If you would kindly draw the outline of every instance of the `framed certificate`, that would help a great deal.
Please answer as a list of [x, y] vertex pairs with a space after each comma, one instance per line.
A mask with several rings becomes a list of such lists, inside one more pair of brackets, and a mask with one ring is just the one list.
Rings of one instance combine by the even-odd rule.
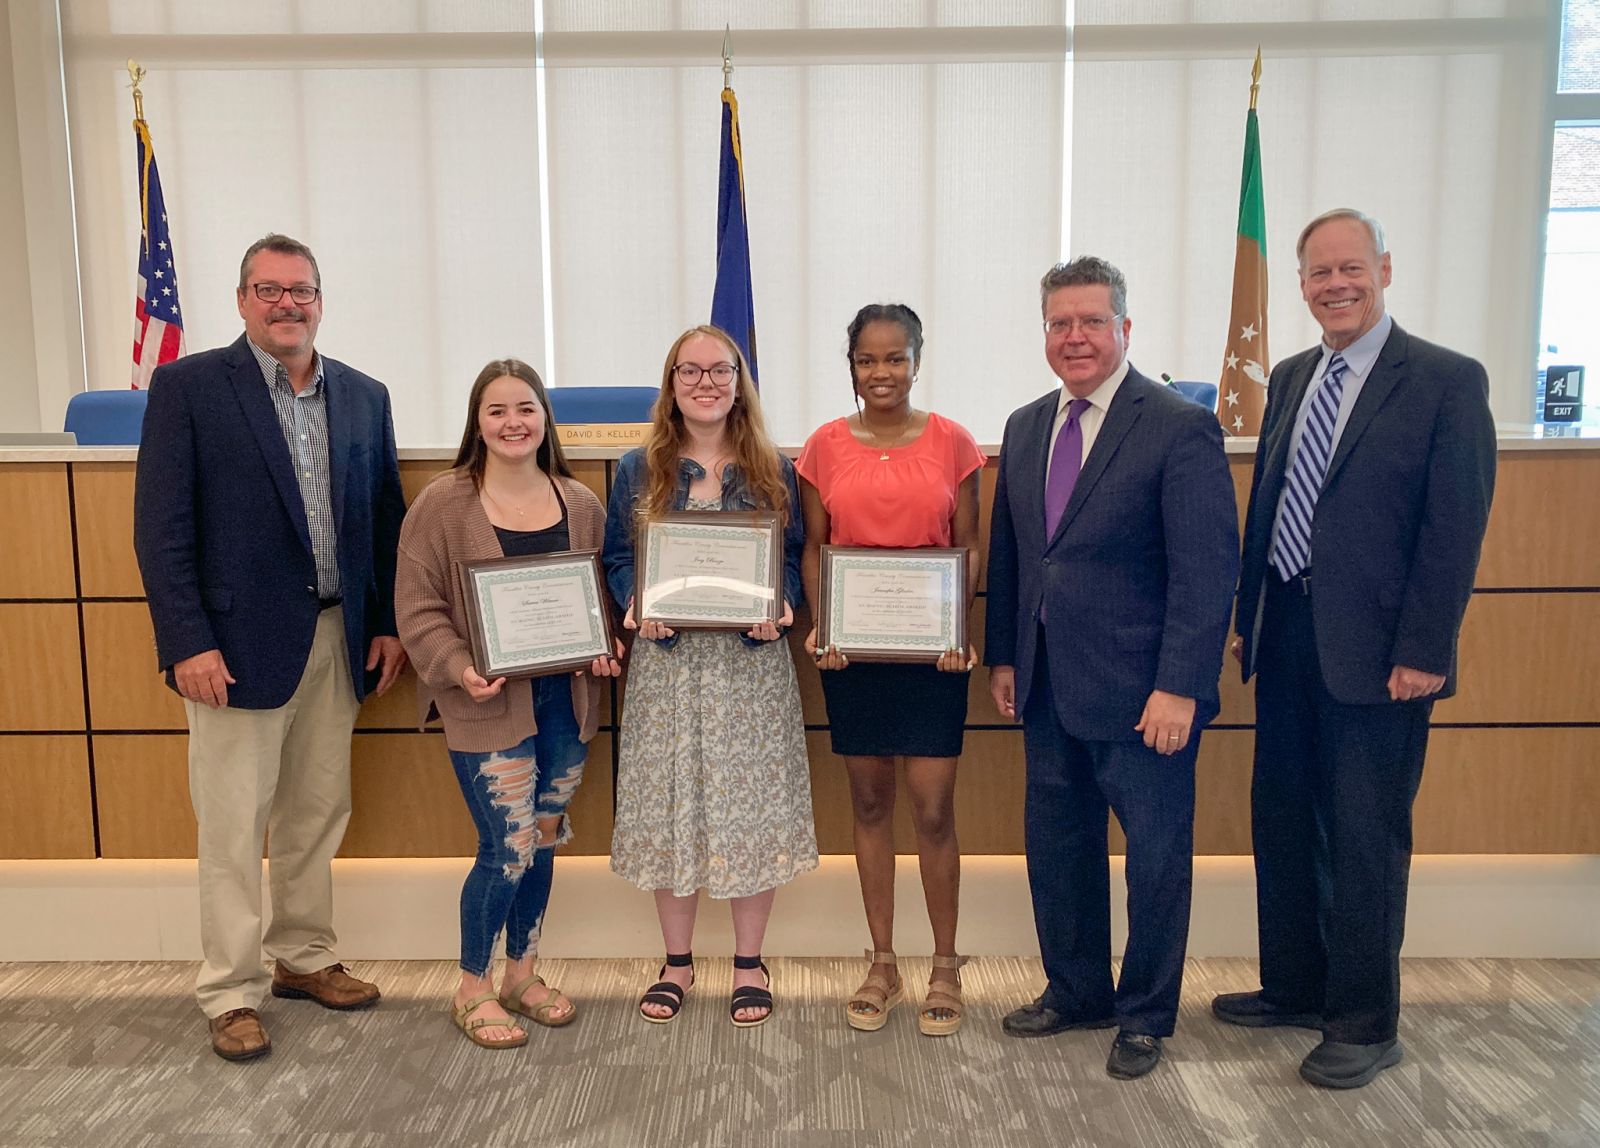
[[485, 679], [530, 677], [585, 668], [597, 657], [614, 655], [611, 623], [596, 549], [465, 562], [458, 565], [466, 602], [474, 667]]
[[936, 661], [947, 649], [966, 649], [967, 577], [966, 549], [884, 549], [823, 546], [817, 647], [835, 647], [849, 658], [860, 661]]
[[636, 619], [657, 621], [675, 629], [747, 629], [763, 621], [777, 622], [782, 612], [784, 558], [781, 516], [774, 512], [681, 511], [639, 518], [636, 558]]

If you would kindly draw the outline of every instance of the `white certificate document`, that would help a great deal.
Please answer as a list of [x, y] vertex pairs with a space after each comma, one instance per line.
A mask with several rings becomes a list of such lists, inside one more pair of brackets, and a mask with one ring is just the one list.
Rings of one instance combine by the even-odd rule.
[[668, 516], [643, 526], [637, 592], [639, 618], [660, 620], [673, 625], [747, 627], [776, 617], [777, 578], [782, 566], [777, 560], [775, 516], [766, 516], [758, 523], [743, 520], [754, 516], [739, 515], [739, 521], [717, 522], [718, 518], [735, 518], [732, 514], [710, 512]]

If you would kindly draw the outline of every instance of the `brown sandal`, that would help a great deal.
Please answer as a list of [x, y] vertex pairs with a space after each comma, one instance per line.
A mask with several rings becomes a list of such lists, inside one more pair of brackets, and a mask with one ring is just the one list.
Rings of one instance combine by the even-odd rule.
[[[527, 1043], [527, 1033], [510, 1021], [484, 1017], [468, 1019], [474, 1011], [484, 1004], [496, 1000], [496, 993], [489, 991], [474, 996], [458, 1007], [452, 1001], [450, 1007], [454, 1023], [472, 1043], [487, 1049], [506, 1049], [519, 1047]], [[479, 1030], [490, 1027], [512, 1028], [514, 1035], [506, 1038], [493, 1039], [482, 1036]]]
[[[877, 952], [867, 948], [863, 954], [873, 964], [887, 964], [897, 967], [893, 982], [886, 980], [881, 973], [870, 970], [866, 980], [846, 1004], [845, 1011], [848, 1024], [858, 1031], [878, 1031], [886, 1025], [889, 1012], [904, 998], [904, 984], [898, 973], [896, 955], [892, 952]], [[873, 1012], [859, 1012], [854, 1006], [860, 1004], [869, 1006]]]
[[[509, 1012], [519, 1014], [542, 1026], [549, 1027], [560, 1027], [572, 1022], [576, 1017], [576, 1008], [568, 1000], [568, 1010], [562, 1015], [553, 1015], [562, 996], [559, 989], [547, 985], [541, 976], [536, 974], [525, 979], [508, 991], [503, 991], [499, 997], [499, 1004]], [[523, 1000], [525, 993], [536, 984], [547, 987], [548, 994], [544, 1002], [535, 1006], [527, 1006]]]
[[[919, 1029], [924, 1036], [944, 1036], [954, 1034], [961, 1026], [963, 1018], [962, 990], [960, 984], [930, 980], [930, 985], [918, 1017]], [[933, 955], [932, 968], [957, 970], [968, 962], [968, 957]], [[941, 1009], [954, 1014], [946, 1019], [931, 1015]]]

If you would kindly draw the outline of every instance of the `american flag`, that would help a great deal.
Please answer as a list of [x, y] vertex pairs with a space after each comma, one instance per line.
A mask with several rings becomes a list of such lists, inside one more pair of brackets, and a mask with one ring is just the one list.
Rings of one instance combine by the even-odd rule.
[[166, 211], [149, 130], [143, 118], [134, 121], [141, 206], [141, 237], [137, 277], [132, 378], [132, 389], [145, 388], [156, 368], [181, 356], [185, 351], [174, 261]]

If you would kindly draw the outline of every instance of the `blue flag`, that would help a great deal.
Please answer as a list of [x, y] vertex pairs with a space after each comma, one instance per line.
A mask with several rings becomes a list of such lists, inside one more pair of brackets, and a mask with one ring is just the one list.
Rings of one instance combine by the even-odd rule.
[[710, 322], [731, 335], [749, 362], [752, 386], [758, 384], [755, 325], [737, 102], [732, 88], [722, 90], [722, 116], [717, 228], [717, 268]]

